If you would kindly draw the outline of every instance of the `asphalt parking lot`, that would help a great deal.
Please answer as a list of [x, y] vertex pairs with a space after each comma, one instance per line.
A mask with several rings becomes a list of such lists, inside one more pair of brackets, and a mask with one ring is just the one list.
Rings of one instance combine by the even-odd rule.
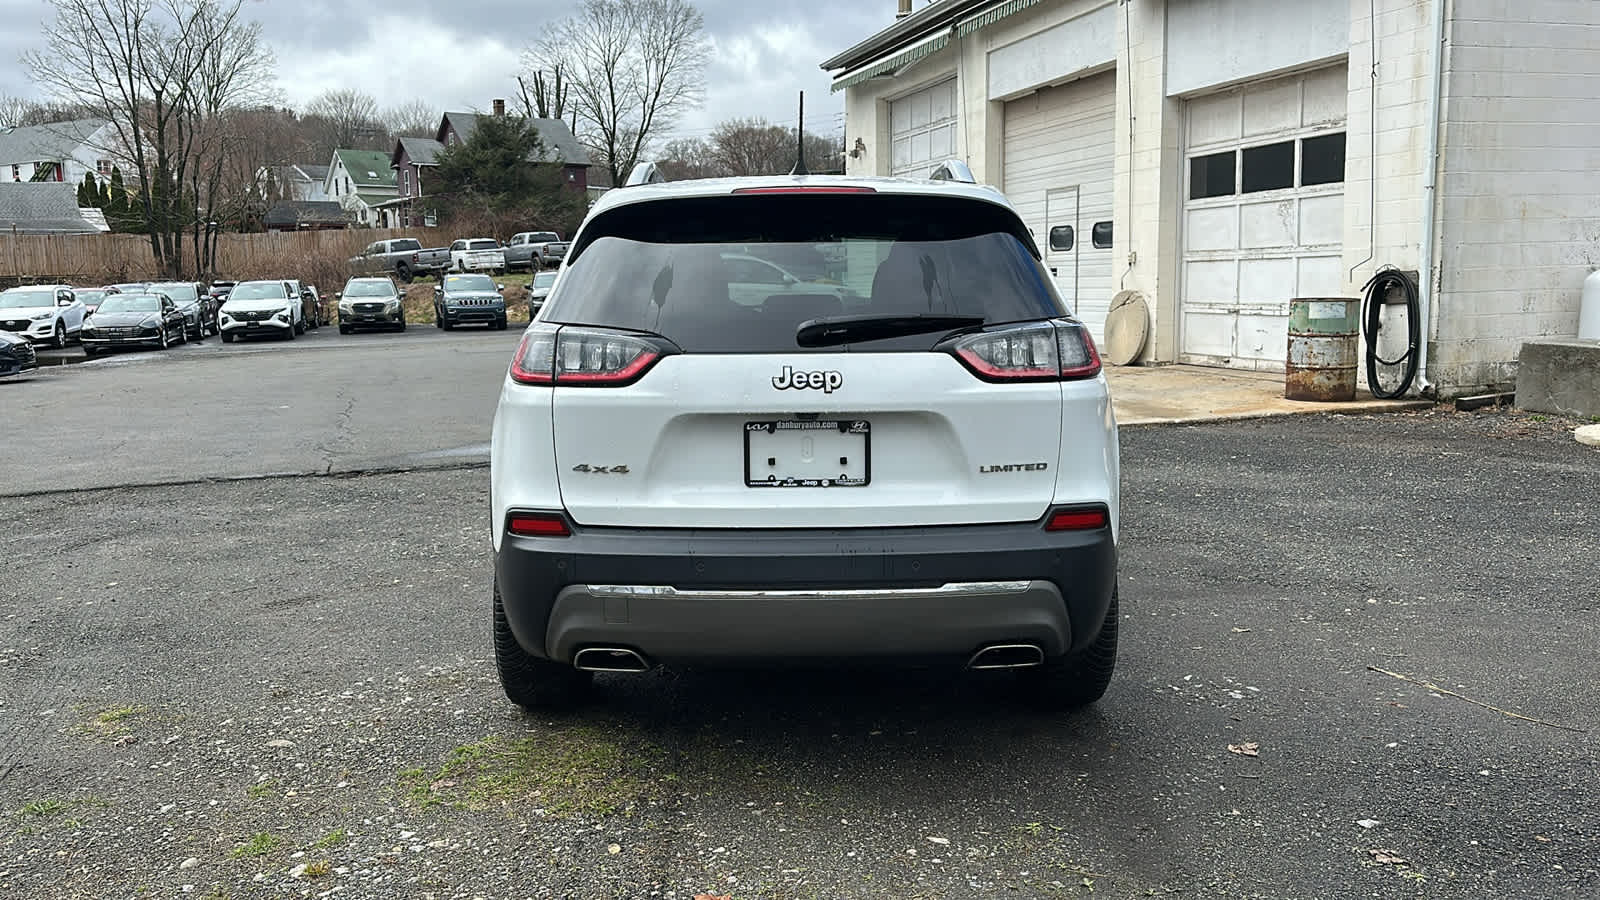
[[0, 384], [6, 446], [0, 478], [0, 897], [601, 897], [744, 898], [1129, 896], [1246, 897], [1590, 897], [1600, 894], [1594, 651], [1600, 643], [1600, 455], [1571, 441], [1564, 423], [1508, 413], [1302, 417], [1124, 430], [1123, 647], [1116, 680], [1098, 707], [1072, 716], [1044, 716], [1006, 701], [1002, 686], [947, 672], [605, 675], [600, 705], [566, 717], [525, 717], [501, 698], [489, 646], [486, 443], [495, 394], [517, 334], [415, 331], [402, 335], [316, 336], [289, 344], [206, 345], [53, 369]]

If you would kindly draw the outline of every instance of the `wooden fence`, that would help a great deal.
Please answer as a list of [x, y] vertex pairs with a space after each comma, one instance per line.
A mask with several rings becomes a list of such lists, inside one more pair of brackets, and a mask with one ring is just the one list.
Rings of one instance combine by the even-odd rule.
[[[21, 236], [0, 233], [0, 283], [65, 283], [82, 285], [153, 279], [163, 275], [152, 255], [148, 236], [124, 234]], [[413, 228], [409, 229], [359, 229], [247, 234], [225, 233], [218, 236], [216, 277], [237, 279], [274, 277], [297, 278], [307, 269], [316, 269], [320, 277], [329, 277], [342, 268], [346, 260], [374, 241], [400, 237], [415, 237], [426, 247], [448, 246], [450, 239], [441, 228]], [[185, 236], [183, 250], [185, 274], [195, 275], [195, 258], [189, 236]]]

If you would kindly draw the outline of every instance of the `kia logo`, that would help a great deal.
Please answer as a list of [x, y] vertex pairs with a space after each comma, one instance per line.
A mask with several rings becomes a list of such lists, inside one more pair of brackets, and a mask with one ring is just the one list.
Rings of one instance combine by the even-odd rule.
[[818, 389], [826, 393], [831, 393], [842, 386], [842, 373], [834, 371], [795, 372], [791, 366], [785, 366], [780, 375], [771, 379], [774, 388], [780, 390], [795, 390]]

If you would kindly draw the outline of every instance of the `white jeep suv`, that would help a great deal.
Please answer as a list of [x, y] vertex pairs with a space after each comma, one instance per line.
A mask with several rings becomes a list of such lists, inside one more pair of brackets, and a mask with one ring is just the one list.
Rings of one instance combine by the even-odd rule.
[[[569, 703], [581, 696], [593, 672], [642, 671], [654, 666], [851, 661], [949, 662], [973, 669], [1009, 669], [1029, 696], [1066, 708], [1097, 701], [1111, 678], [1117, 643], [1118, 434], [1099, 357], [1086, 328], [1068, 315], [1025, 224], [998, 191], [965, 181], [786, 176], [635, 184], [604, 194], [575, 236], [561, 277], [516, 351], [499, 399], [491, 449], [495, 651], [508, 698], [526, 708]], [[795, 275], [754, 287], [736, 281], [736, 260], [754, 256]]]

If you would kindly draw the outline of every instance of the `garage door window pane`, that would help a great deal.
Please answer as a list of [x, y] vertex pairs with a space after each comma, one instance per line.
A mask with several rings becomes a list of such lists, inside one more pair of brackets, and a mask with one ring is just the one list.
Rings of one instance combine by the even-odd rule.
[[1235, 152], [1229, 151], [1221, 153], [1198, 157], [1191, 159], [1191, 184], [1190, 199], [1199, 199], [1231, 195], [1235, 193]]
[[1242, 193], [1248, 193], [1294, 187], [1294, 175], [1295, 141], [1243, 149], [1242, 172]]
[[1346, 134], [1340, 133], [1302, 140], [1302, 185], [1307, 186], [1323, 184], [1342, 183], [1344, 179], [1346, 148]]
[[1054, 226], [1049, 233], [1049, 245], [1051, 251], [1063, 252], [1072, 250], [1075, 239], [1074, 228], [1070, 226]]
[[1106, 249], [1112, 247], [1113, 223], [1109, 221], [1104, 221], [1093, 224], [1091, 235], [1093, 248]]

